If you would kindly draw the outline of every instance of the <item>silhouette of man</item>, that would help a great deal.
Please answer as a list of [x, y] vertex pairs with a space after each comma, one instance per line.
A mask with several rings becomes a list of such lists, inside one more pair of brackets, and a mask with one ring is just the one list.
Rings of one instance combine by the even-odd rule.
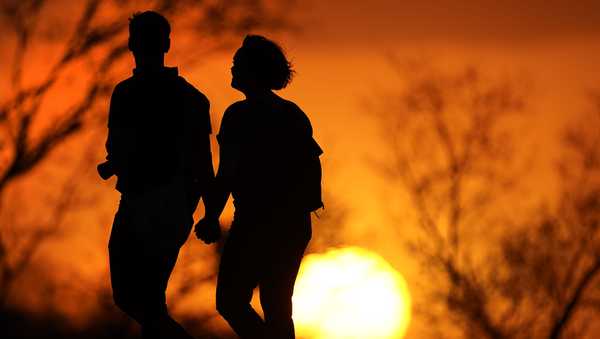
[[118, 177], [116, 187], [121, 194], [121, 201], [115, 217], [108, 246], [113, 297], [116, 305], [140, 324], [143, 338], [191, 338], [180, 325], [169, 316], [166, 305], [165, 292], [169, 277], [176, 262], [179, 250], [186, 240], [193, 224], [192, 214], [214, 177], [211, 157], [209, 136], [211, 131], [208, 99], [179, 75], [177, 69], [164, 66], [164, 55], [170, 48], [170, 26], [167, 20], [157, 12], [147, 11], [133, 15], [129, 23], [129, 48], [133, 54], [136, 66], [131, 77], [118, 84], [112, 94], [108, 122], [107, 161], [97, 167], [102, 178], [107, 179], [114, 174]]
[[[321, 195], [321, 168], [319, 158], [322, 151], [312, 136], [312, 127], [308, 118], [297, 105], [276, 95], [273, 90], [284, 88], [291, 79], [292, 71], [289, 63], [279, 46], [262, 36], [247, 36], [235, 55], [232, 70], [232, 87], [243, 92], [247, 99], [232, 104], [224, 114], [217, 139], [220, 146], [220, 160], [214, 189], [207, 204], [206, 216], [196, 225], [195, 232], [198, 237], [208, 243], [218, 239], [220, 232], [218, 219], [230, 194], [234, 197], [235, 212], [228, 239], [225, 244], [220, 263], [216, 296], [217, 309], [239, 336], [245, 339], [295, 339], [292, 315], [292, 294], [300, 263], [311, 236], [310, 212], [322, 206]], [[249, 304], [255, 287], [260, 289], [260, 300], [264, 314], [263, 320]]]

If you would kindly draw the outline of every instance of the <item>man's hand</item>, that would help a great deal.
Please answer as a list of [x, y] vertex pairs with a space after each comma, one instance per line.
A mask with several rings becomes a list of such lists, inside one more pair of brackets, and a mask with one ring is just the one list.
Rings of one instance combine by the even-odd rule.
[[221, 236], [221, 230], [220, 225], [218, 219], [214, 218], [207, 219], [206, 217], [198, 222], [195, 227], [194, 231], [198, 239], [199, 239], [208, 244], [214, 243], [214, 242], [218, 241]]
[[99, 174], [102, 179], [107, 180], [115, 174], [114, 169], [109, 161], [104, 162], [97, 165], [97, 170]]

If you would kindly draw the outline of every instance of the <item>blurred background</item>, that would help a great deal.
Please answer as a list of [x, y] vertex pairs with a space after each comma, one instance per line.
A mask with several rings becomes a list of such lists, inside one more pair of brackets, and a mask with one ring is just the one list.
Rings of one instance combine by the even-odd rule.
[[[103, 183], [94, 168], [104, 157], [108, 103], [114, 85], [131, 74], [134, 62], [126, 47], [128, 18], [136, 11], [154, 9], [165, 15], [172, 24], [172, 47], [165, 61], [210, 98], [214, 134], [226, 107], [244, 96], [229, 87], [232, 56], [246, 34], [260, 33], [282, 44], [297, 72], [293, 83], [279, 94], [297, 103], [311, 119], [316, 138], [323, 148], [325, 210], [313, 219], [314, 235], [299, 280], [297, 324], [300, 338], [593, 338], [600, 336], [600, 70], [600, 3], [593, 1], [398, 1], [386, 0], [354, 1], [232, 0], [216, 1], [52, 0], [0, 0], [0, 312], [2, 338], [135, 338], [139, 329], [112, 304], [107, 259], [107, 241], [119, 197], [112, 180]], [[198, 338], [229, 338], [233, 336], [214, 310], [214, 285], [219, 246], [207, 246], [191, 237], [181, 253], [168, 290], [168, 306], [175, 317]], [[391, 308], [367, 301], [383, 290], [374, 281], [393, 279], [384, 300], [398, 300]], [[330, 273], [337, 268], [366, 264], [371, 268], [337, 281]], [[321, 293], [325, 285], [351, 291], [343, 298]], [[226, 228], [231, 218], [231, 207], [223, 219]], [[219, 162], [213, 133], [214, 164]], [[317, 295], [321, 304], [306, 303]]]

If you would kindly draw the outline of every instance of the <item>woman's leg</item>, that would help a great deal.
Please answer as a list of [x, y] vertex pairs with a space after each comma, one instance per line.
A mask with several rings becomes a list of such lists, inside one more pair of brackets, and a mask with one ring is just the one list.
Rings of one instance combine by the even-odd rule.
[[303, 255], [311, 236], [310, 214], [288, 218], [287, 223], [279, 225], [284, 232], [272, 239], [271, 251], [266, 256], [268, 263], [265, 267], [259, 283], [261, 304], [264, 312], [267, 331], [266, 339], [292, 339], [296, 337], [292, 317], [292, 297], [295, 282]]

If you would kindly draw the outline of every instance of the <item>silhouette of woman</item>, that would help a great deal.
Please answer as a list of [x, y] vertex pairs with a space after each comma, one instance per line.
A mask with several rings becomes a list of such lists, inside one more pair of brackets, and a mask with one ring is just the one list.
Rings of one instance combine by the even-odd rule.
[[[319, 157], [322, 151], [313, 138], [311, 124], [304, 112], [295, 104], [276, 95], [273, 90], [282, 89], [290, 82], [293, 72], [289, 62], [278, 45], [262, 36], [249, 35], [235, 54], [232, 69], [232, 87], [242, 92], [246, 99], [233, 104], [225, 111], [217, 137], [220, 147], [220, 162], [212, 198], [207, 203], [207, 216], [196, 225], [196, 236], [208, 243], [216, 241], [220, 234], [218, 219], [231, 192], [234, 200], [235, 213], [228, 239], [225, 244], [220, 264], [217, 287], [217, 309], [241, 338], [269, 338], [286, 339], [295, 337], [292, 316], [292, 292], [302, 257], [311, 237], [310, 212], [322, 206], [320, 190], [321, 172]], [[253, 291], [258, 286], [260, 293], [260, 300], [264, 313], [264, 321], [250, 305]]]

